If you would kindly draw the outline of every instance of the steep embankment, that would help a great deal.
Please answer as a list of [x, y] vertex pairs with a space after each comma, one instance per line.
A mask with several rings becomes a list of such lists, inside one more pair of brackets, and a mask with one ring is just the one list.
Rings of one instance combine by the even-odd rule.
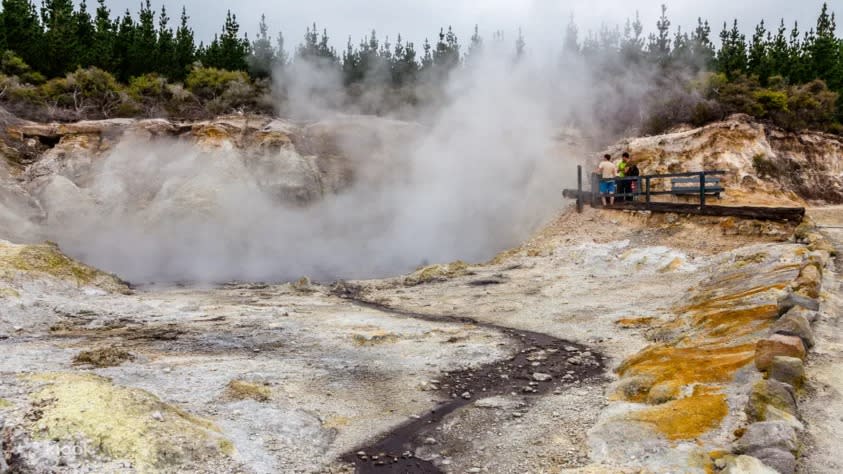
[[750, 117], [737, 115], [727, 120], [699, 128], [680, 131], [663, 135], [626, 140], [608, 150], [616, 156], [627, 149], [644, 174], [670, 173], [706, 170], [723, 170], [728, 173], [722, 178], [728, 189], [722, 202], [727, 203], [770, 205], [794, 205], [805, 201], [835, 204], [843, 203], [843, 141], [838, 136], [815, 132], [793, 133], [754, 122]]

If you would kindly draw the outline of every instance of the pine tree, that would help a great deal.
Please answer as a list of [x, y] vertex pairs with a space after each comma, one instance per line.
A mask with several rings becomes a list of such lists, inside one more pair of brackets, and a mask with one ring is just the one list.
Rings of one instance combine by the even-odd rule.
[[799, 29], [798, 22], [794, 22], [794, 26], [791, 30], [788, 45], [788, 63], [789, 77], [792, 82], [797, 83], [805, 82], [807, 74], [807, 69], [804, 59], [804, 50]]
[[324, 63], [331, 63], [336, 64], [338, 60], [336, 53], [333, 48], [329, 47], [328, 31], [324, 30], [320, 39], [316, 23], [313, 23], [312, 28], [308, 27], [306, 31], [303, 43], [299, 45], [296, 51], [296, 58], [300, 59], [313, 61], [318, 60]]
[[348, 38], [347, 45], [342, 58], [342, 69], [344, 84], [347, 86], [362, 80], [362, 76], [359, 61], [359, 55], [352, 45], [352, 39], [350, 35]]
[[839, 90], [843, 84], [843, 64], [841, 64], [841, 43], [836, 37], [836, 24], [835, 15], [828, 12], [828, 5], [824, 3], [817, 23], [815, 35], [812, 42], [806, 47], [810, 57], [810, 77], [824, 79], [832, 90]]
[[114, 57], [114, 53], [116, 29], [116, 24], [111, 18], [111, 14], [104, 0], [98, 0], [98, 6], [96, 10], [94, 22], [94, 42], [91, 49], [92, 53], [92, 64], [106, 71], [114, 71], [117, 67]]
[[394, 58], [392, 72], [393, 84], [397, 86], [412, 85], [416, 79], [418, 71], [418, 65], [416, 61], [416, 52], [412, 42], [408, 42], [406, 45], [402, 44], [402, 38], [399, 33], [393, 54]]
[[618, 52], [620, 47], [621, 36], [617, 27], [611, 29], [607, 24], [602, 24], [599, 33], [599, 48], [602, 54], [607, 57]]
[[77, 61], [79, 66], [86, 67], [95, 64], [94, 52], [95, 38], [96, 32], [92, 17], [88, 13], [86, 0], [81, 0], [78, 11], [73, 14], [77, 53]]
[[644, 41], [643, 34], [643, 24], [640, 19], [639, 13], [637, 11], [634, 21], [627, 19], [624, 29], [624, 33], [620, 43], [620, 52], [622, 63], [627, 64], [638, 64], [641, 60], [643, 56]]
[[432, 47], [428, 39], [426, 37], [423, 46], [423, 55], [421, 63], [421, 70], [429, 70], [433, 67], [434, 63], [432, 52]]
[[717, 59], [719, 71], [724, 73], [728, 78], [732, 79], [745, 74], [747, 67], [746, 42], [745, 35], [741, 34], [739, 29], [737, 20], [734, 20], [732, 30], [728, 29], [726, 22], [720, 35], [721, 41], [721, 47]]
[[786, 79], [790, 79], [790, 54], [788, 42], [786, 34], [787, 30], [785, 24], [784, 19], [782, 19], [775, 35], [769, 44], [770, 72], [771, 76], [780, 76]]
[[115, 37], [114, 50], [114, 60], [117, 66], [115, 71], [118, 78], [123, 82], [127, 82], [131, 76], [132, 70], [132, 59], [131, 55], [136, 33], [136, 26], [130, 11], [127, 10], [119, 22], [119, 26]]
[[222, 33], [219, 37], [220, 57], [220, 63], [216, 66], [225, 69], [235, 71], [246, 71], [248, 67], [246, 60], [249, 52], [249, 44], [248, 39], [239, 37], [239, 25], [234, 14], [229, 10], [223, 27]]
[[667, 8], [663, 3], [661, 6], [661, 15], [657, 23], [657, 34], [651, 34], [648, 46], [648, 52], [652, 61], [664, 67], [669, 63], [671, 50], [670, 27], [671, 24], [666, 14]]
[[179, 75], [179, 67], [176, 58], [176, 43], [173, 31], [169, 25], [169, 18], [166, 11], [166, 6], [163, 5], [159, 17], [158, 38], [155, 59], [155, 70], [166, 77], [170, 78]]
[[698, 24], [691, 37], [690, 43], [692, 58], [692, 69], [696, 71], [713, 69], [715, 65], [716, 52], [713, 44], [710, 38], [711, 30], [709, 23], [698, 17]]
[[756, 28], [749, 46], [747, 67], [750, 74], [758, 77], [761, 84], [766, 86], [768, 80], [771, 74], [771, 60], [769, 54], [769, 45], [768, 34], [763, 19]]
[[285, 47], [285, 41], [283, 33], [279, 32], [276, 41], [275, 55], [273, 59], [273, 66], [276, 68], [282, 68], [286, 66], [289, 62], [289, 57]]
[[185, 8], [183, 7], [180, 19], [180, 24], [176, 31], [175, 42], [174, 68], [171, 79], [180, 80], [185, 78], [189, 69], [196, 59], [197, 54], [197, 50], [194, 39], [194, 34], [188, 23], [189, 19]]
[[464, 59], [466, 63], [470, 63], [480, 57], [483, 47], [483, 42], [482, 38], [479, 34], [479, 26], [475, 24], [473, 35], [471, 36], [469, 46]]
[[685, 33], [683, 33], [681, 27], [677, 27], [677, 30], [674, 36], [673, 43], [673, 48], [670, 54], [670, 63], [682, 68], [690, 67], [693, 71], [694, 67], [694, 61], [692, 45], [692, 39]]
[[578, 29], [575, 23], [573, 14], [571, 14], [566, 30], [563, 45], [563, 51], [565, 54], [574, 55], [580, 53], [580, 48], [578, 38]]
[[450, 25], [446, 34], [442, 28], [440, 31], [439, 40], [433, 52], [433, 59], [434, 63], [441, 72], [447, 72], [460, 65], [460, 47], [456, 36]]
[[79, 64], [79, 53], [75, 28], [73, 4], [72, 0], [45, 0], [42, 7], [42, 21], [45, 28], [43, 48], [39, 53], [44, 57], [43, 70], [48, 76], [54, 77], [62, 75], [75, 69]]
[[43, 52], [44, 36], [38, 13], [33, 3], [29, 0], [3, 0], [0, 26], [2, 26], [4, 47], [17, 53], [25, 62], [38, 71], [45, 72], [47, 66]]
[[137, 25], [134, 32], [134, 38], [128, 49], [128, 73], [130, 77], [137, 76], [157, 70], [155, 54], [157, 47], [157, 36], [155, 26], [155, 12], [152, 10], [150, 0], [145, 0], [141, 5], [139, 12]]
[[258, 34], [252, 44], [251, 50], [248, 61], [250, 74], [254, 77], [259, 78], [266, 78], [271, 75], [276, 53], [268, 34], [268, 28], [265, 15], [261, 15]]

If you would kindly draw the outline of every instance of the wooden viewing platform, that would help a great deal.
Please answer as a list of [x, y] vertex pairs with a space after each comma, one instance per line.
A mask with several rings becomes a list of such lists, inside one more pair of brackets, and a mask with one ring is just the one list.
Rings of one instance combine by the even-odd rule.
[[[723, 170], [682, 173], [650, 175], [622, 178], [617, 178], [617, 182], [635, 182], [635, 191], [630, 193], [615, 193], [615, 204], [605, 207], [609, 209], [646, 211], [667, 213], [690, 214], [712, 216], [728, 216], [751, 219], [800, 222], [806, 213], [804, 207], [728, 206], [707, 204], [706, 195], [713, 194], [718, 196], [724, 189], [720, 187], [720, 180], [711, 176], [727, 174]], [[601, 196], [598, 191], [601, 178], [596, 174], [591, 175], [591, 191], [582, 191], [582, 167], [578, 165], [578, 190], [567, 189], [562, 192], [564, 197], [577, 200], [577, 210], [582, 213], [584, 203], [588, 202], [594, 207], [602, 207]], [[650, 197], [659, 195], [688, 196], [699, 195], [699, 203], [654, 202]], [[651, 187], [652, 181], [658, 179], [671, 179], [674, 187], [678, 181], [684, 186], [680, 189], [662, 190], [655, 191]], [[690, 192], [686, 185], [691, 181], [695, 178], [693, 182], [698, 184]], [[623, 198], [632, 198], [629, 202]]]

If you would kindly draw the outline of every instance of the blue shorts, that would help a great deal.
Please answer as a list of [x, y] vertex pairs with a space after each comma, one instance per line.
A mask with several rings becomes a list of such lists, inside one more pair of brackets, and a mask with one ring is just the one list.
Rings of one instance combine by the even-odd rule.
[[600, 193], [603, 194], [615, 194], [616, 184], [614, 180], [602, 180], [599, 185]]

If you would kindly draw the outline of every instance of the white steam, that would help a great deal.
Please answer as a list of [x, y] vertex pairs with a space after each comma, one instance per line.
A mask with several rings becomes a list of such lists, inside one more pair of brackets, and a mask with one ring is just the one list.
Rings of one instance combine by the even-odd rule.
[[[40, 190], [41, 201], [54, 201], [45, 236], [59, 242], [71, 255], [134, 282], [169, 281], [219, 282], [232, 280], [271, 281], [291, 279], [306, 275], [319, 280], [373, 277], [407, 272], [422, 264], [457, 260], [483, 261], [525, 239], [562, 207], [561, 188], [573, 184], [577, 150], [564, 150], [558, 139], [562, 122], [585, 89], [579, 77], [553, 75], [539, 65], [505, 59], [486, 59], [454, 74], [447, 84], [444, 105], [420, 118], [421, 125], [409, 125], [363, 117], [333, 118], [339, 123], [380, 123], [403, 130], [399, 143], [387, 143], [389, 131], [355, 140], [353, 131], [337, 145], [353, 171], [351, 181], [305, 206], [290, 203], [290, 197], [273, 192], [273, 179], [283, 183], [285, 189], [312, 189], [315, 183], [289, 183], [301, 176], [312, 176], [297, 168], [313, 166], [313, 157], [300, 157], [287, 147], [256, 154], [232, 148], [205, 150], [183, 140], [125, 138], [93, 166], [90, 179], [72, 184], [56, 177]], [[300, 72], [289, 92], [292, 104], [308, 116], [325, 115], [327, 104], [316, 99], [306, 84], [328, 85], [337, 83], [318, 69]]]

